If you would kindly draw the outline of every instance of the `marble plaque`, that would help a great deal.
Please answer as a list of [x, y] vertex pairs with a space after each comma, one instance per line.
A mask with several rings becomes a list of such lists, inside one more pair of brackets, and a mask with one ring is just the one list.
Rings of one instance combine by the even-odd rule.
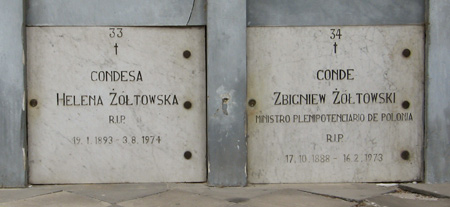
[[421, 180], [422, 173], [423, 117], [424, 87], [424, 26], [332, 26], [328, 27], [248, 27], [248, 112], [249, 182], [254, 183], [362, 182], [401, 181]]
[[113, 183], [136, 182], [201, 182], [206, 180], [206, 138], [205, 39], [205, 28], [123, 27], [28, 27], [27, 32], [28, 111], [28, 123], [30, 182], [34, 184], [61, 183]]

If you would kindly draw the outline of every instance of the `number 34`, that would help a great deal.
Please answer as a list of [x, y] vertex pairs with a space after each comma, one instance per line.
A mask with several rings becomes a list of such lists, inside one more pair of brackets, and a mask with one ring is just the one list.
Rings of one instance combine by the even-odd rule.
[[340, 38], [341, 40], [342, 33], [341, 35], [341, 30], [339, 29], [330, 29], [331, 33], [330, 39], [335, 39], [337, 36], [339, 40]]

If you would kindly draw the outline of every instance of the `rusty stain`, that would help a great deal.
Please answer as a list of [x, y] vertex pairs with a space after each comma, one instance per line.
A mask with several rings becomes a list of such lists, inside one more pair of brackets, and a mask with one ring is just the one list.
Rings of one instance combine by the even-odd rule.
[[30, 104], [32, 107], [36, 107], [38, 103], [39, 102], [35, 99], [33, 99], [30, 101]]
[[229, 99], [227, 98], [223, 98], [222, 101], [222, 110], [225, 115], [228, 115], [228, 103]]
[[409, 151], [405, 151], [407, 150], [403, 151], [402, 150], [401, 157], [403, 160], [409, 160], [410, 159], [410, 155]]
[[256, 104], [256, 100], [252, 99], [250, 100], [249, 100], [248, 104], [250, 107], [254, 107]]

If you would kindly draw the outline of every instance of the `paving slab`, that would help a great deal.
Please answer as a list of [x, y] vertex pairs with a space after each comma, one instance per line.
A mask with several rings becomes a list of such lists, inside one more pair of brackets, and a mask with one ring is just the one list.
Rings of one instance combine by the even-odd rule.
[[106, 184], [84, 185], [70, 185], [62, 186], [61, 188], [66, 191], [93, 198], [110, 203], [116, 203], [124, 201], [131, 200], [148, 196], [167, 191], [167, 184], [163, 183], [152, 183], [148, 184]]
[[123, 207], [116, 204], [113, 204], [107, 207]]
[[301, 207], [322, 206], [345, 207], [349, 207], [357, 205], [355, 203], [346, 201], [339, 199], [316, 195], [296, 190], [289, 189], [287, 190], [282, 190], [274, 192], [268, 195], [261, 196], [250, 200], [246, 202], [240, 203], [245, 206], [254, 207]]
[[148, 196], [147, 197], [118, 203], [117, 205], [125, 207], [169, 207], [173, 206], [194, 207], [204, 206], [213, 207], [227, 207], [233, 205], [234, 203], [212, 198], [194, 193], [187, 192], [179, 190], [169, 190], [171, 191], [164, 192], [156, 195]]
[[177, 189], [188, 192], [192, 192], [199, 193], [206, 191], [211, 188], [205, 183], [167, 183], [168, 189], [172, 190]]
[[203, 184], [176, 184], [169, 187], [171, 189], [175, 189], [207, 196], [222, 200], [225, 200], [230, 202], [237, 203], [243, 202], [252, 198], [271, 193], [280, 189], [278, 188], [264, 188], [251, 186], [245, 187], [227, 187], [225, 188], [209, 187]]
[[299, 186], [299, 190], [321, 195], [324, 195], [344, 199], [344, 200], [360, 202], [368, 198], [373, 197], [379, 196], [388, 193], [393, 192], [397, 189], [395, 186], [389, 187], [384, 187], [378, 186], [374, 184], [306, 184]]
[[253, 187], [251, 188], [269, 189], [274, 189], [278, 190], [283, 189], [299, 189], [305, 186], [307, 186], [310, 184], [284, 184], [278, 183], [280, 184], [250, 184], [246, 187], [248, 188]]
[[397, 190], [399, 191], [393, 193], [387, 194], [385, 195], [387, 195], [403, 199], [414, 200], [431, 201], [437, 201], [438, 199], [438, 198], [430, 196], [419, 194], [414, 193], [406, 191], [401, 190]]
[[450, 200], [448, 199], [437, 198], [435, 199], [430, 198], [426, 199], [422, 198], [412, 198], [408, 196], [400, 197], [401, 196], [386, 195], [382, 195], [384, 196], [380, 196], [368, 199], [368, 200], [365, 205], [365, 206], [369, 207], [373, 206], [374, 207], [382, 207], [380, 206], [387, 207], [450, 207]]
[[94, 199], [87, 197], [67, 192], [57, 192], [59, 193], [54, 193], [35, 197], [22, 200], [13, 201], [13, 202], [0, 203], [0, 207], [34, 207], [38, 206], [53, 207], [58, 207], [62, 206], [67, 207], [87, 207], [85, 206], [94, 207], [106, 207], [111, 205], [111, 204]]
[[428, 195], [440, 198], [450, 198], [450, 183], [438, 184], [414, 184], [410, 183], [412, 184], [401, 184], [400, 187], [401, 189], [426, 195]]
[[14, 189], [0, 189], [0, 203], [1, 203], [24, 199], [38, 196], [57, 192], [61, 191], [61, 188], [54, 186], [42, 186], [37, 187], [20, 188]]
[[315, 194], [338, 198], [343, 199], [349, 201], [353, 201], [360, 202], [365, 199], [372, 197], [374, 197], [388, 193], [393, 192], [397, 189], [397, 185], [386, 185], [380, 186], [376, 184], [352, 183], [339, 183], [333, 184], [328, 184], [266, 184], [260, 184], [250, 185], [249, 187], [259, 188], [266, 189], [293, 189], [307, 192]]

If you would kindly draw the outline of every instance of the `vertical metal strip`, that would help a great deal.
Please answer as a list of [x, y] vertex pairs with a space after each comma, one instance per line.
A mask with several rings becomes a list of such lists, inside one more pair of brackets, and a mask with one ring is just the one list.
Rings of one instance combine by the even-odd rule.
[[429, 0], [429, 24], [427, 38], [427, 62], [426, 87], [426, 116], [425, 127], [427, 142], [425, 152], [425, 181], [431, 183], [437, 183], [450, 182], [450, 152], [449, 150], [450, 144], [450, 82], [448, 78], [450, 71], [448, 65], [450, 65], [450, 38], [450, 25], [447, 23], [450, 18], [450, 0]]
[[0, 32], [0, 115], [0, 187], [23, 187], [27, 184], [26, 167], [26, 141], [25, 82], [24, 43], [25, 34], [24, 33], [24, 5], [23, 1], [0, 0], [0, 28], [2, 28]]
[[244, 186], [247, 182], [246, 168], [247, 162], [246, 127], [246, 30], [246, 1], [210, 0], [207, 5], [207, 121], [208, 125], [207, 129], [208, 143], [208, 184], [212, 186]]

